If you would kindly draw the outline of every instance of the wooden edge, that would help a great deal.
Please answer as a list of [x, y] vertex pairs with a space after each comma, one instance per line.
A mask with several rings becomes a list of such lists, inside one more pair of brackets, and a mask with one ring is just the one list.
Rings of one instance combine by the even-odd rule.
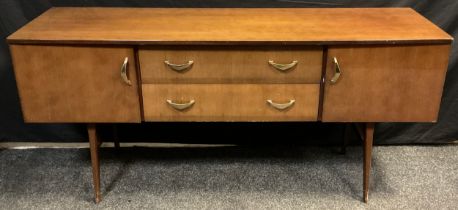
[[320, 84], [319, 100], [318, 111], [317, 121], [322, 121], [323, 112], [324, 100], [325, 83], [326, 77], [327, 60], [328, 52], [328, 47], [326, 46], [323, 47], [322, 64], [322, 70]]
[[[50, 11], [52, 10], [59, 9], [55, 7], [51, 7], [49, 8], [31, 20], [27, 20], [29, 21], [25, 23], [25, 24], [21, 26], [16, 30], [12, 33], [6, 37], [6, 42], [9, 44], [14, 44], [15, 39], [16, 40], [20, 40], [21, 39], [17, 39], [13, 38], [17, 32], [28, 25], [32, 24], [32, 23], [41, 18], [45, 15]], [[14, 42], [11, 42], [12, 41]]]
[[424, 21], [429, 23], [439, 31], [440, 31], [446, 36], [448, 37], [444, 40], [450, 40], [450, 44], [452, 41], [453, 43], [454, 37], [449, 34], [444, 30], [427, 18], [425, 17], [421, 14], [412, 8], [408, 7], [409, 8], [405, 8], [407, 9], [419, 16], [419, 17], [425, 19], [423, 20], [426, 20]]
[[146, 40], [135, 41], [131, 40], [44, 40], [16, 39], [12, 39], [8, 36], [7, 41], [8, 44], [49, 44], [58, 45], [81, 44], [88, 44], [92, 45], [97, 44], [126, 45], [335, 45], [358, 44], [385, 44], [389, 45], [402, 44], [451, 44], [454, 38], [446, 39], [432, 39], [410, 40], [364, 40], [358, 41], [354, 40], [324, 41], [286, 41], [219, 41], [168, 41]]

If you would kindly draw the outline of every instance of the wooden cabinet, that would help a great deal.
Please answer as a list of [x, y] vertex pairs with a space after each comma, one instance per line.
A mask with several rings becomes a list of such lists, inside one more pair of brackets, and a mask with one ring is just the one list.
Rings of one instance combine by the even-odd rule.
[[[371, 46], [333, 46], [328, 49], [328, 53], [326, 69], [326, 82], [323, 98], [324, 102], [323, 109], [323, 121], [328, 122], [435, 122], [438, 115], [444, 80], [447, 68], [450, 45], [408, 45], [386, 46], [381, 45]], [[335, 57], [340, 67], [340, 77], [335, 84], [330, 81], [336, 73]]]
[[[11, 50], [17, 83], [19, 88], [22, 110], [25, 122], [141, 122], [138, 86], [137, 82], [134, 52], [132, 48], [124, 47], [54, 46], [29, 45], [11, 45]], [[131, 82], [130, 86], [121, 79], [120, 70], [127, 57], [126, 75]]]
[[313, 121], [358, 123], [364, 146], [363, 185], [364, 202], [368, 200], [369, 179], [374, 122], [436, 122], [438, 114], [452, 37], [410, 8], [310, 9], [235, 9], [69, 8], [53, 8], [8, 37], [25, 122], [76, 122], [89, 123], [88, 128], [96, 202], [101, 200], [98, 148], [100, 144], [94, 123], [158, 121], [242, 121], [246, 122], [265, 121]]

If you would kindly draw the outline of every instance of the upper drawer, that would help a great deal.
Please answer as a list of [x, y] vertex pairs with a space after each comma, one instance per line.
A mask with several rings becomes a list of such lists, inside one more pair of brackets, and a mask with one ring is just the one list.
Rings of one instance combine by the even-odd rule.
[[[157, 47], [144, 47], [139, 49], [139, 57], [142, 79], [142, 84], [163, 83], [292, 83], [319, 84], [321, 76], [322, 60], [323, 52], [321, 47], [317, 46], [305, 46], [301, 47], [285, 46], [259, 47], [247, 46], [159, 46]], [[277, 65], [275, 68], [275, 64], [287, 64], [285, 65]]]

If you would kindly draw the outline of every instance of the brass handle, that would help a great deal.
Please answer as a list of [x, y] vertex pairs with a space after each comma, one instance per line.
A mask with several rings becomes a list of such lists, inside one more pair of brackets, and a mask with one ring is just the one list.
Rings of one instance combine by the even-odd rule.
[[185, 103], [176, 103], [171, 100], [166, 100], [167, 103], [175, 109], [178, 110], [184, 110], [192, 106], [195, 102], [195, 100], [190, 100], [189, 102]]
[[333, 76], [330, 81], [332, 83], [330, 84], [334, 84], [337, 83], [338, 79], [339, 79], [341, 74], [341, 70], [337, 59], [335, 56], [333, 59], [333, 62], [335, 66], [335, 72]]
[[132, 85], [131, 81], [128, 78], [127, 73], [128, 61], [128, 57], [125, 57], [124, 61], [121, 67], [121, 77], [126, 84], [131, 85]]
[[191, 60], [184, 64], [173, 64], [171, 63], [167, 60], [166, 60], [163, 62], [173, 70], [177, 71], [178, 72], [183, 71], [187, 69], [192, 66], [193, 62], [192, 60]]
[[281, 103], [283, 104], [273, 102], [272, 100], [267, 100], [268, 103], [273, 107], [279, 110], [284, 110], [292, 106], [295, 102], [295, 100], [291, 100], [287, 103]]
[[269, 60], [268, 63], [276, 69], [280, 71], [284, 72], [292, 68], [297, 65], [298, 61], [296, 60], [295, 60], [288, 64], [280, 64], [276, 63], [272, 60]]

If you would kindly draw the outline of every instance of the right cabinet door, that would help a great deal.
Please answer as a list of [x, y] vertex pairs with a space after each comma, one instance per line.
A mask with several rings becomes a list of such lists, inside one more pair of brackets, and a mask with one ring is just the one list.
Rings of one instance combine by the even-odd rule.
[[[343, 46], [329, 47], [327, 57], [322, 121], [329, 122], [436, 122], [438, 114], [444, 81], [448, 63], [450, 45], [413, 45], [391, 46], [368, 46]], [[340, 66], [340, 78], [336, 75], [339, 71]], [[335, 82], [331, 81], [334, 77]]]

